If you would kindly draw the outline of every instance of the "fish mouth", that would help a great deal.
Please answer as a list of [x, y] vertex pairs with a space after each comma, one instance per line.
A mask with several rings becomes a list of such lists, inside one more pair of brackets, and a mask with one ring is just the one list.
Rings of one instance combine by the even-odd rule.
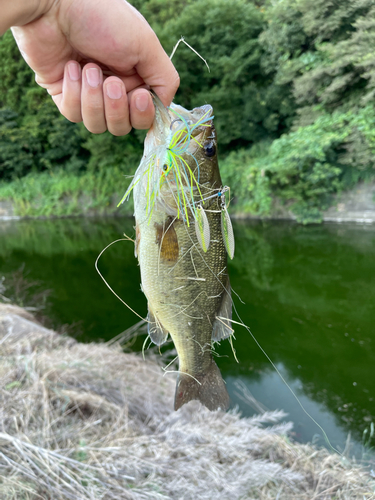
[[169, 135], [183, 129], [196, 139], [203, 131], [208, 129], [211, 124], [213, 109], [211, 105], [206, 104], [188, 111], [182, 106], [172, 103], [167, 109], [163, 104], [155, 92], [151, 90], [150, 92], [155, 108], [155, 118], [149, 134], [154, 137], [154, 146], [166, 140]]
[[213, 110], [212, 106], [208, 104], [195, 108], [192, 110], [187, 110], [181, 106], [172, 103], [169, 109], [169, 113], [172, 119], [170, 129], [181, 127], [181, 123], [186, 124], [192, 131], [192, 135], [195, 136], [197, 135], [197, 129], [201, 131], [202, 127], [213, 118], [212, 114]]
[[212, 106], [208, 104], [195, 108], [192, 110], [187, 110], [181, 106], [172, 103], [168, 110], [171, 117], [170, 129], [172, 134], [178, 134], [180, 131], [191, 139], [189, 139], [190, 144], [185, 151], [190, 154], [194, 154], [203, 143], [208, 131], [211, 130], [213, 115], [213, 110]]

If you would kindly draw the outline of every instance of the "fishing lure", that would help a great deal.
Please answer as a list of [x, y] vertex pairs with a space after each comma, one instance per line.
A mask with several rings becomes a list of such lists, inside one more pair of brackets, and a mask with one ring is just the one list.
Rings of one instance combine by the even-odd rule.
[[[220, 199], [221, 221], [221, 228], [224, 244], [227, 252], [230, 258], [233, 260], [235, 248], [235, 242], [233, 228], [225, 200], [225, 193], [229, 191], [229, 187], [225, 186], [216, 193], [203, 199], [203, 203], [207, 202], [210, 199], [217, 197]], [[198, 241], [200, 246], [204, 252], [207, 252], [210, 241], [210, 229], [207, 216], [200, 201], [197, 206], [198, 212], [198, 216], [195, 222], [195, 228]]]
[[234, 256], [235, 244], [233, 229], [230, 217], [227, 208], [225, 200], [225, 194], [224, 191], [221, 195], [221, 227], [224, 244], [227, 252], [231, 260]]
[[[213, 118], [208, 111], [193, 124], [189, 124], [184, 117], [170, 106], [169, 112], [174, 114], [177, 118], [171, 121], [170, 133], [165, 142], [167, 146], [161, 145], [144, 158], [138, 168], [133, 180], [119, 204], [123, 203], [129, 196], [137, 183], [146, 175], [146, 211], [150, 220], [157, 200], [161, 201], [166, 197], [166, 193], [161, 191], [165, 183], [177, 206], [177, 219], [182, 218], [190, 226], [189, 213], [195, 221], [201, 218], [199, 210], [195, 201], [196, 196], [203, 200], [199, 185], [199, 165], [195, 157], [188, 150], [191, 140], [195, 141], [199, 147], [204, 147], [193, 135], [194, 130], [200, 127], [210, 127], [209, 123]], [[197, 176], [182, 155], [189, 155], [195, 160]]]
[[208, 221], [207, 216], [201, 204], [197, 205], [197, 217], [195, 223], [195, 229], [197, 238], [200, 246], [204, 252], [207, 252], [210, 242], [210, 229]]

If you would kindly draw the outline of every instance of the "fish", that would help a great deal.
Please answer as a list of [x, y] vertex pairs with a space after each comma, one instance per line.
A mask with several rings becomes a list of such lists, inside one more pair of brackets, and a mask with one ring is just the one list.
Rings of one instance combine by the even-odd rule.
[[166, 109], [156, 94], [151, 91], [155, 109], [155, 119], [145, 138], [144, 156], [123, 199], [127, 199], [133, 190], [134, 213], [136, 224], [135, 254], [139, 262], [141, 278], [141, 288], [148, 301], [148, 334], [153, 343], [160, 346], [171, 337], [177, 352], [179, 364], [174, 406], [175, 411], [191, 400], [198, 400], [210, 410], [227, 410], [231, 401], [219, 369], [213, 358], [213, 344], [231, 336], [232, 302], [231, 289], [227, 266], [227, 257], [233, 258], [234, 248], [234, 238], [225, 198], [229, 188], [223, 185], [220, 175], [217, 154], [217, 139], [213, 119], [213, 108], [207, 104], [190, 111], [174, 103]]

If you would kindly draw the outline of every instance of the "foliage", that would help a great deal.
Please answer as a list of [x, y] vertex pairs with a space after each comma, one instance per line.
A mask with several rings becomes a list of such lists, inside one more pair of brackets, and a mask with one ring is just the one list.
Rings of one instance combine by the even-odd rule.
[[[275, 81], [281, 84], [292, 84], [294, 98], [299, 108], [298, 113], [306, 119], [309, 115], [313, 117], [312, 107], [319, 103], [323, 103], [326, 110], [332, 111], [343, 106], [347, 109], [355, 109], [361, 99], [364, 106], [372, 98], [375, 79], [375, 62], [372, 49], [375, 39], [375, 9], [372, 0], [348, 0], [327, 2], [326, 0], [286, 0], [267, 10], [268, 28], [259, 37], [267, 49], [262, 64], [270, 71], [276, 71]], [[304, 125], [304, 121], [298, 121], [299, 125]]]
[[[272, 208], [272, 200], [275, 196], [284, 202], [288, 202], [289, 207], [295, 214], [298, 221], [303, 223], [320, 222], [322, 218], [321, 210], [329, 207], [332, 194], [353, 185], [373, 173], [375, 149], [375, 130], [374, 123], [375, 109], [372, 104], [357, 114], [352, 112], [327, 114], [320, 116], [313, 124], [284, 135], [271, 143], [267, 149], [235, 152], [228, 156], [224, 163], [223, 173], [225, 182], [230, 184], [239, 198], [236, 209], [248, 211], [260, 215], [269, 215]], [[362, 145], [368, 154], [356, 154], [356, 148]]]
[[[206, 59], [210, 67], [209, 72], [200, 58], [182, 43], [173, 58], [181, 77], [181, 85], [175, 101], [188, 108], [208, 102], [214, 106], [215, 121], [223, 163], [223, 176], [236, 194], [236, 210], [262, 215], [272, 213], [276, 199], [282, 200], [303, 222], [318, 221], [334, 193], [374, 174], [374, 131], [375, 60], [372, 49], [375, 43], [375, 9], [372, 0], [286, 0], [275, 2], [264, 0], [183, 0], [132, 0], [133, 5], [140, 10], [155, 30], [167, 52], [171, 52], [181, 35]], [[127, 137], [114, 137], [107, 133], [99, 135], [89, 134], [82, 125], [73, 124], [61, 117], [45, 91], [35, 85], [32, 72], [24, 62], [9, 31], [0, 40], [0, 179], [20, 188], [18, 199], [32, 204], [29, 191], [37, 172], [43, 172], [40, 185], [55, 176], [59, 179], [54, 197], [62, 203], [64, 189], [60, 189], [64, 170], [70, 184], [77, 175], [77, 186], [86, 178], [106, 178], [111, 173], [133, 174], [142, 154], [143, 133], [133, 132]], [[38, 202], [39, 209], [18, 208], [23, 214], [49, 211]], [[57, 207], [48, 188], [45, 203]], [[127, 183], [122, 181], [114, 190], [124, 193]], [[26, 192], [16, 181], [26, 176]], [[67, 212], [80, 210], [67, 204]], [[96, 193], [96, 199], [107, 200]]]
[[0, 39], [0, 58], [1, 62], [0, 69], [0, 108], [4, 107], [8, 107], [22, 114], [28, 109], [28, 99], [27, 90], [36, 88], [34, 80], [34, 76], [32, 70], [26, 65], [19, 52], [16, 44], [10, 31], [7, 31]]
[[82, 140], [80, 136], [81, 129], [57, 114], [51, 101], [46, 101], [40, 108], [40, 112], [32, 115], [26, 115], [23, 119], [15, 112], [6, 108], [0, 109], [0, 178], [8, 180], [21, 177], [32, 171], [40, 171], [48, 169], [64, 164], [68, 170], [80, 171], [83, 167], [85, 158], [89, 155], [82, 148]]

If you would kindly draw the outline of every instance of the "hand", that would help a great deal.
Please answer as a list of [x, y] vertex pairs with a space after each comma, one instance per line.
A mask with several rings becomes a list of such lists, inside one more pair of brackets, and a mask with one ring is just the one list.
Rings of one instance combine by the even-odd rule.
[[147, 88], [152, 88], [167, 107], [170, 103], [179, 85], [178, 74], [152, 29], [138, 11], [123, 0], [60, 0], [59, 2], [49, 1], [43, 15], [23, 26], [11, 28], [22, 54], [29, 66], [35, 71], [37, 83], [48, 91], [62, 114], [73, 123], [82, 121], [91, 133], [101, 133], [108, 129], [113, 135], [124, 135], [130, 132], [131, 128], [146, 129], [151, 126], [154, 115], [154, 108]]

